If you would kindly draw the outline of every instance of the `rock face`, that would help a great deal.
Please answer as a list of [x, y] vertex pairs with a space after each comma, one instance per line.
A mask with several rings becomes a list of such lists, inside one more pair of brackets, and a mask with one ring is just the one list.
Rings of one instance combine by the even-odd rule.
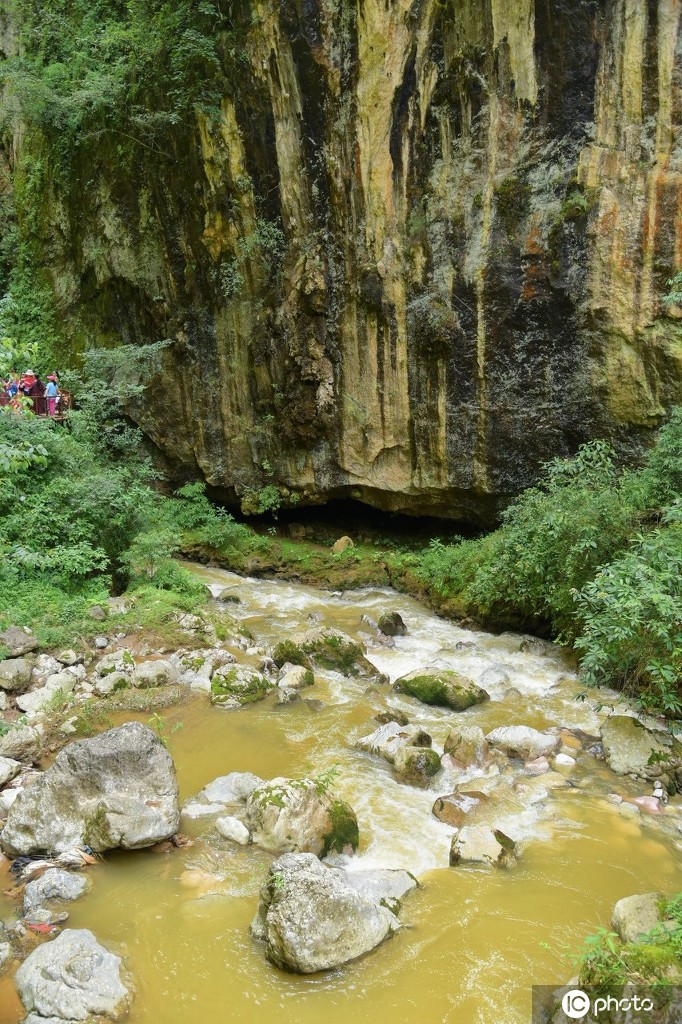
[[5, 852], [11, 856], [45, 852], [59, 852], [86, 845], [98, 851], [115, 848], [134, 849], [149, 846], [174, 834], [179, 824], [178, 789], [172, 759], [152, 730], [132, 721], [92, 738], [71, 743], [58, 754], [52, 766], [31, 786], [22, 791], [12, 805], [0, 841]]
[[[323, 865], [313, 855], [291, 854], [280, 857], [271, 867], [269, 875], [261, 891], [259, 911], [252, 925], [252, 934], [265, 940], [267, 958], [281, 969], [306, 974], [339, 966], [366, 954], [401, 927], [394, 913], [381, 904], [384, 888], [379, 884], [353, 887], [348, 883], [357, 876]], [[396, 890], [389, 884], [389, 895]]]
[[277, 778], [254, 790], [247, 800], [245, 821], [254, 843], [274, 852], [308, 852], [321, 856], [331, 851], [348, 852], [356, 849], [359, 842], [358, 824], [355, 812], [347, 803], [330, 795], [314, 780], [293, 780]]
[[682, 789], [682, 743], [665, 732], [649, 730], [634, 717], [613, 715], [606, 720], [600, 730], [604, 752], [607, 762], [613, 771], [620, 775], [633, 774], [643, 777], [653, 778], [665, 773], [671, 773], [676, 780], [678, 788]]
[[[183, 154], [182, 166], [138, 145], [133, 160], [111, 160], [112, 138], [105, 124], [73, 170], [44, 184], [40, 253], [74, 336], [85, 321], [93, 338], [118, 336], [134, 344], [162, 337], [173, 339], [143, 403], [130, 409], [178, 475], [199, 472], [230, 500], [252, 509], [266, 484], [293, 505], [351, 496], [382, 508], [488, 520], [508, 496], [534, 481], [541, 463], [590, 437], [611, 434], [636, 444], [680, 396], [681, 360], [675, 315], [660, 302], [680, 248], [677, 68], [679, 9], [669, 2], [624, 3], [440, 0], [369, 0], [357, 10], [338, 4], [264, 2], [257, 18], [225, 11], [213, 24], [209, 45], [228, 31], [235, 45], [218, 51], [210, 86], [220, 92], [219, 115], [186, 117], [162, 136], [167, 154]], [[39, 131], [17, 126], [12, 153], [18, 165], [46, 144]], [[206, 398], [197, 417], [196, 394]]]
[[406, 693], [429, 705], [447, 707], [455, 711], [463, 711], [472, 706], [488, 700], [488, 693], [467, 677], [448, 669], [442, 669], [434, 666], [415, 670], [398, 679], [394, 685], [394, 690]]
[[90, 1020], [96, 1015], [116, 1022], [127, 1015], [130, 1000], [128, 991], [121, 979], [121, 959], [101, 946], [89, 930], [64, 930], [57, 938], [36, 948], [16, 972], [16, 984], [21, 999], [27, 1011], [34, 1011], [39, 1017], [68, 1022]]

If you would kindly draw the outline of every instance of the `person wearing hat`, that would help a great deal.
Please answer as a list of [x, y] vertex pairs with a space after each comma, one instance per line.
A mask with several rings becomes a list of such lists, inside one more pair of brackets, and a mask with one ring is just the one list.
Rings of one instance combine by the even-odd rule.
[[28, 369], [24, 373], [20, 386], [21, 392], [32, 400], [33, 412], [37, 412], [37, 399], [43, 395], [43, 387], [33, 370]]
[[52, 417], [56, 415], [56, 410], [59, 393], [59, 388], [57, 382], [57, 378], [55, 374], [49, 374], [47, 378], [44, 394], [47, 401], [47, 409], [48, 415]]

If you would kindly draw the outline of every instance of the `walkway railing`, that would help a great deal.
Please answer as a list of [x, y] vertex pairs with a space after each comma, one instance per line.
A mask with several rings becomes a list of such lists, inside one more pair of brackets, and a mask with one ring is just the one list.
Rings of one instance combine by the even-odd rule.
[[[55, 400], [42, 396], [28, 396], [31, 406], [27, 406], [36, 416], [43, 417], [47, 417], [59, 420], [63, 419], [68, 412], [72, 407], [72, 397], [70, 393], [66, 392], [62, 392], [56, 404], [54, 413], [50, 414], [50, 402]], [[7, 407], [12, 405], [14, 400], [5, 393], [0, 393], [0, 407]]]

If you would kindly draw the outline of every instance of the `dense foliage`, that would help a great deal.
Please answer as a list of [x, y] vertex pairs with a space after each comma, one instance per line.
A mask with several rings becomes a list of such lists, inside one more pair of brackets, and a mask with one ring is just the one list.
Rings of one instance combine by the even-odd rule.
[[252, 545], [252, 535], [222, 510], [212, 507], [199, 484], [186, 485], [173, 497], [165, 497], [155, 489], [155, 474], [143, 450], [139, 433], [125, 420], [121, 403], [141, 394], [140, 369], [156, 356], [157, 346], [146, 349], [95, 353], [86, 362], [85, 383], [72, 376], [74, 386], [82, 386], [82, 409], [71, 416], [68, 427], [28, 415], [0, 414], [0, 623], [38, 624], [47, 643], [57, 623], [75, 623], [94, 602], [105, 600], [112, 590], [148, 588], [196, 597], [203, 589], [171, 559], [183, 538], [214, 544], [228, 552]]
[[596, 441], [582, 447], [575, 458], [551, 462], [543, 482], [527, 491], [505, 511], [501, 527], [485, 539], [452, 545], [432, 544], [422, 559], [417, 573], [431, 589], [443, 595], [457, 594], [465, 599], [471, 611], [484, 621], [548, 626], [563, 642], [574, 643], [581, 657], [582, 674], [587, 683], [618, 686], [637, 696], [646, 707], [677, 714], [682, 708], [682, 413], [677, 409], [640, 470], [622, 470], [607, 442]]
[[221, 56], [231, 55], [230, 67], [239, 65], [233, 31], [232, 4], [227, 0], [91, 0], [15, 0], [17, 21], [21, 26], [22, 52], [5, 63], [4, 74], [11, 86], [10, 97], [20, 109], [23, 120], [48, 138], [52, 157], [58, 154], [64, 168], [81, 147], [106, 134], [114, 141], [119, 157], [133, 146], [151, 149], [163, 156], [167, 131], [188, 120], [197, 106], [210, 110], [216, 109], [226, 88]]

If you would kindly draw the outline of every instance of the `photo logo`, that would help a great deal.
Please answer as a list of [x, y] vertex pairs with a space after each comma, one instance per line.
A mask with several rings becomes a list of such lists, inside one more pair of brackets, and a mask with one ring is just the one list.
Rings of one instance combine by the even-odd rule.
[[562, 1009], [566, 1016], [572, 1019], [580, 1019], [586, 1016], [590, 1008], [590, 999], [582, 990], [576, 989], [566, 992], [562, 999]]

